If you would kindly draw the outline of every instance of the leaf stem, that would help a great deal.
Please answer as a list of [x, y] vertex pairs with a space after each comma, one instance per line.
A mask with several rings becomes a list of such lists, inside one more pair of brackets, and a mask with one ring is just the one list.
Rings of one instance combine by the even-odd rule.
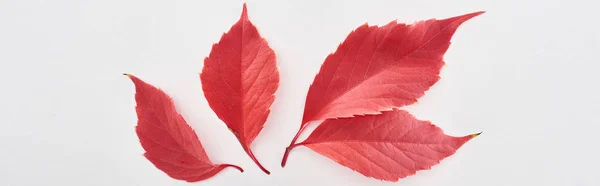
[[264, 167], [262, 165], [256, 158], [251, 149], [249, 148], [251, 147], [247, 147], [247, 149], [244, 145], [244, 149], [249, 156], [255, 163], [260, 169], [268, 175], [270, 175], [270, 171], [269, 171]]
[[240, 171], [240, 172], [244, 172], [244, 170], [240, 167], [236, 165], [230, 164], [221, 164], [221, 166], [226, 167], [231, 167], [236, 169]]
[[301, 126], [301, 127], [298, 131], [294, 138], [292, 140], [290, 144], [286, 149], [283, 156], [281, 164], [282, 167], [285, 167], [290, 151], [296, 146], [295, 144], [298, 138], [304, 129], [305, 129], [306, 125], [305, 124]]

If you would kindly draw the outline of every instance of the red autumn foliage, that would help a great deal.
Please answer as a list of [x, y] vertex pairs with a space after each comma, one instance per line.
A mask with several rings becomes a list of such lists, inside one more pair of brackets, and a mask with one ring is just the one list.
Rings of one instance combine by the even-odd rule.
[[[444, 64], [444, 54], [448, 50], [452, 36], [461, 24], [484, 12], [477, 12], [440, 20], [432, 19], [407, 25], [394, 21], [380, 27], [366, 24], [351, 32], [337, 50], [326, 58], [308, 91], [304, 113], [300, 128], [285, 152], [281, 163], [284, 167], [291, 149], [304, 146], [368, 177], [389, 181], [394, 181], [414, 174], [418, 171], [428, 169], [454, 153], [465, 143], [480, 134], [455, 137], [444, 134], [442, 130], [429, 122], [418, 120], [407, 112], [396, 108], [414, 103], [439, 80], [439, 73]], [[244, 150], [263, 172], [271, 174], [256, 158], [250, 147], [264, 126], [275, 98], [274, 94], [279, 86], [279, 74], [276, 64], [275, 53], [248, 18], [247, 9], [245, 3], [240, 18], [221, 38], [219, 42], [213, 45], [211, 52], [205, 59], [200, 77], [204, 94], [211, 108], [235, 135]], [[241, 167], [229, 164], [212, 164], [196, 134], [177, 111], [171, 98], [161, 90], [132, 75], [126, 74], [136, 86], [136, 109], [138, 120], [136, 132], [145, 151], [144, 156], [159, 169], [175, 179], [193, 182], [208, 179], [229, 166], [244, 172]], [[305, 141], [295, 143], [310, 121], [323, 121]]]
[[243, 172], [243, 169], [235, 165], [227, 164], [213, 164], [209, 159], [196, 134], [181, 115], [177, 111], [171, 98], [161, 90], [149, 84], [130, 74], [125, 74], [131, 79], [135, 86], [135, 91], [136, 109], [138, 120], [136, 128], [136, 132], [142, 146], [145, 151], [144, 156], [159, 169], [174, 179], [183, 180], [190, 182], [194, 182], [207, 179], [215, 175], [219, 172], [228, 167], [233, 167]]
[[223, 35], [218, 43], [214, 44], [210, 54], [205, 60], [203, 69], [200, 77], [204, 94], [210, 106], [217, 115], [235, 135], [248, 155], [265, 173], [270, 174], [258, 161], [251, 150], [252, 143], [262, 129], [270, 111], [270, 107], [275, 98], [274, 94], [279, 85], [279, 74], [276, 64], [275, 52], [268, 46], [267, 41], [260, 36], [256, 28], [248, 19], [246, 6], [244, 3], [242, 14], [238, 22], [234, 24], [228, 32]]
[[399, 110], [385, 111], [379, 115], [358, 116], [351, 118], [325, 120], [305, 141], [296, 144], [291, 148], [303, 145], [329, 158], [366, 176], [388, 181], [396, 181], [400, 178], [415, 174], [419, 170], [429, 169], [434, 165], [438, 164], [441, 160], [455, 153], [458, 148], [478, 134], [469, 135], [461, 137], [454, 137], [444, 134], [441, 129], [427, 121], [418, 120], [405, 111]]
[[351, 33], [335, 52], [329, 55], [325, 60], [308, 91], [303, 118], [299, 130], [286, 150], [281, 165], [285, 166], [291, 147], [295, 145], [297, 139], [310, 121], [352, 117], [356, 116], [377, 114], [414, 103], [433, 85], [439, 80], [439, 73], [444, 64], [443, 57], [450, 45], [450, 40], [460, 24], [484, 12], [476, 12], [468, 14], [440, 20], [432, 19], [408, 25], [398, 23], [394, 21], [380, 27], [376, 26], [362, 25]]

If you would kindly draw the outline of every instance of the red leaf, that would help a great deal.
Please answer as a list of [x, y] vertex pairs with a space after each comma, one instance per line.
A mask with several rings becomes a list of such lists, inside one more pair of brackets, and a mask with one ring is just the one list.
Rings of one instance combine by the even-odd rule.
[[249, 21], [245, 4], [244, 3], [242, 14], [238, 22], [234, 24], [228, 32], [223, 35], [218, 43], [214, 44], [210, 55], [205, 59], [203, 69], [200, 77], [204, 94], [210, 106], [217, 115], [235, 135], [248, 155], [268, 175], [269, 171], [264, 168], [255, 157], [250, 147], [256, 137], [262, 129], [270, 111], [270, 107], [275, 98], [274, 94], [279, 84], [279, 75], [276, 65], [275, 53], [268, 45], [267, 41], [260, 36], [255, 26]]
[[135, 99], [137, 104], [136, 108], [138, 120], [136, 131], [141, 144], [145, 151], [144, 156], [158, 168], [174, 179], [183, 180], [190, 182], [194, 182], [208, 179], [227, 167], [233, 167], [243, 172], [243, 169], [235, 165], [227, 164], [213, 164], [209, 159], [205, 151], [196, 134], [181, 115], [177, 111], [171, 98], [162, 91], [132, 75], [126, 74], [135, 84], [136, 90]]
[[335, 119], [325, 120], [305, 141], [291, 147], [303, 145], [327, 157], [368, 177], [389, 181], [396, 181], [400, 178], [415, 174], [416, 171], [428, 169], [432, 166], [437, 164], [443, 159], [455, 153], [458, 148], [471, 139], [479, 134], [468, 135], [463, 137], [454, 137], [444, 134], [442, 130], [428, 121], [419, 121], [406, 111], [398, 110], [386, 111], [379, 115], [358, 116], [353, 118]]
[[[412, 25], [400, 24], [395, 21], [381, 27], [364, 24], [348, 35], [345, 41], [339, 45], [337, 51], [327, 57], [309, 89], [306, 100], [304, 113], [300, 129], [289, 146], [294, 144], [308, 122], [318, 120], [352, 117], [357, 115], [378, 114], [384, 111], [415, 103], [430, 87], [438, 81], [441, 68], [444, 64], [443, 56], [449, 47], [451, 38], [458, 27], [467, 20], [483, 13], [483, 11], [441, 20], [432, 19], [418, 22]], [[289, 148], [287, 148], [281, 165], [284, 166], [289, 152]]]

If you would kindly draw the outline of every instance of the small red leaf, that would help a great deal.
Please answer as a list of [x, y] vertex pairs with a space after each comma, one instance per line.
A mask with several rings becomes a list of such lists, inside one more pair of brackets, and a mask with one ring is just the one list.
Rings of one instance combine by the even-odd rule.
[[250, 147], [256, 137], [262, 129], [270, 111], [270, 107], [274, 100], [274, 94], [279, 84], [279, 75], [274, 51], [269, 47], [267, 41], [260, 36], [256, 28], [248, 19], [246, 6], [244, 3], [242, 14], [238, 22], [233, 25], [228, 32], [223, 35], [218, 43], [214, 44], [210, 55], [205, 59], [203, 69], [200, 77], [204, 94], [210, 106], [217, 115], [235, 135], [248, 155], [266, 174], [270, 172], [264, 168], [255, 157]]
[[[395, 21], [381, 27], [375, 26], [363, 25], [350, 33], [344, 42], [340, 44], [336, 52], [327, 57], [309, 89], [306, 100], [304, 113], [300, 129], [289, 146], [294, 144], [308, 122], [334, 118], [346, 118], [358, 115], [375, 114], [414, 103], [434, 84], [439, 80], [439, 73], [444, 64], [443, 56], [449, 47], [451, 38], [459, 26], [464, 22], [484, 12], [476, 12], [468, 14], [441, 20], [432, 19], [425, 21], [420, 21], [410, 25], [400, 24]], [[285, 152], [282, 163], [284, 167], [289, 151], [289, 147]]]
[[291, 147], [303, 145], [327, 157], [368, 177], [389, 181], [396, 181], [401, 178], [415, 174], [419, 170], [431, 169], [430, 167], [437, 164], [443, 159], [455, 153], [458, 148], [471, 139], [480, 134], [475, 134], [462, 137], [454, 137], [444, 134], [442, 130], [428, 121], [419, 121], [406, 111], [398, 110], [386, 111], [379, 115], [358, 116], [353, 118], [335, 119], [325, 120], [305, 141]]
[[196, 134], [181, 115], [177, 111], [171, 98], [161, 90], [147, 83], [132, 75], [126, 74], [133, 82], [136, 90], [135, 99], [137, 104], [136, 109], [138, 120], [136, 131], [141, 144], [145, 151], [144, 156], [158, 168], [174, 179], [183, 180], [190, 182], [194, 182], [208, 179], [227, 167], [233, 167], [243, 172], [243, 169], [235, 165], [227, 164], [213, 164], [209, 159]]

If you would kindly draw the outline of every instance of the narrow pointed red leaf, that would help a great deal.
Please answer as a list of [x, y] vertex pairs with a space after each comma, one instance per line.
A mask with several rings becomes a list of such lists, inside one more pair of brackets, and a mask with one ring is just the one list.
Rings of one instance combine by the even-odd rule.
[[[336, 52], [331, 54], [327, 57], [309, 89], [306, 100], [304, 113], [300, 129], [289, 146], [294, 144], [308, 122], [327, 119], [352, 117], [357, 115], [376, 114], [389, 110], [414, 103], [434, 84], [439, 80], [439, 73], [444, 64], [443, 57], [450, 45], [450, 41], [457, 28], [466, 21], [484, 12], [476, 12], [470, 14], [439, 20], [433, 19], [417, 22], [411, 25], [401, 24], [394, 21], [380, 27], [365, 24], [354, 30], [338, 48]], [[287, 148], [282, 161], [284, 167], [290, 148]]]
[[405, 111], [395, 109], [391, 111], [385, 111], [379, 115], [358, 116], [353, 118], [335, 119], [326, 120], [303, 142], [292, 147], [303, 145], [327, 157], [368, 177], [389, 181], [397, 181], [401, 178], [415, 174], [419, 170], [429, 169], [434, 165], [438, 164], [441, 160], [455, 153], [458, 148], [478, 134], [469, 135], [461, 137], [454, 137], [444, 134], [442, 130], [428, 121], [418, 120]]
[[196, 134], [181, 115], [177, 111], [171, 98], [161, 90], [149, 84], [130, 74], [125, 74], [131, 79], [135, 86], [136, 92], [135, 96], [138, 121], [136, 128], [136, 132], [139, 138], [141, 144], [145, 151], [144, 156], [159, 169], [174, 179], [183, 180], [190, 182], [194, 182], [207, 179], [215, 175], [226, 167], [233, 167], [243, 172], [243, 169], [235, 165], [227, 164], [213, 164], [209, 159]]
[[210, 106], [217, 115], [235, 135], [248, 155], [266, 174], [270, 172], [264, 168], [255, 157], [250, 147], [256, 137], [262, 129], [270, 111], [270, 107], [274, 100], [274, 94], [279, 84], [279, 75], [274, 51], [269, 47], [267, 41], [260, 36], [256, 28], [248, 19], [246, 6], [244, 3], [242, 14], [238, 22], [233, 25], [228, 32], [223, 35], [218, 43], [214, 44], [210, 55], [205, 59], [203, 69], [200, 77], [204, 94]]

